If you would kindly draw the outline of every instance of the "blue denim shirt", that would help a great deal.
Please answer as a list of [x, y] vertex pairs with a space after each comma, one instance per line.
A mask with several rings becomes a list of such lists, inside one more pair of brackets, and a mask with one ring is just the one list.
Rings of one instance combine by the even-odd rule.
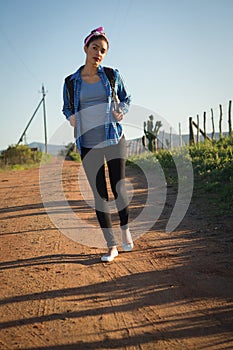
[[[99, 66], [97, 72], [105, 88], [107, 97], [106, 112], [105, 124], [106, 144], [107, 146], [117, 144], [122, 136], [123, 131], [121, 123], [116, 122], [112, 115], [111, 111], [114, 105], [112, 98], [111, 86], [102, 66]], [[81, 75], [81, 71], [84, 66], [81, 66], [71, 77], [74, 81], [74, 106], [76, 118], [76, 143], [79, 151], [81, 154], [82, 141], [81, 128], [80, 124], [79, 109], [79, 105], [81, 85], [82, 80]], [[126, 91], [126, 89], [118, 70], [114, 68], [115, 80], [115, 92], [118, 97], [119, 101], [119, 107], [125, 115], [127, 113], [131, 102], [131, 97]], [[70, 107], [69, 98], [69, 94], [65, 83], [64, 82], [63, 95], [63, 107], [62, 111], [68, 120], [73, 114]]]

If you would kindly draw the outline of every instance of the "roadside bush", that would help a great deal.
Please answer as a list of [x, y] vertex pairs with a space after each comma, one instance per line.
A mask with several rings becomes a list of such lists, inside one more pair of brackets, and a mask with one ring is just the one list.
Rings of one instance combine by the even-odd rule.
[[7, 166], [22, 165], [26, 165], [24, 164], [30, 165], [34, 164], [39, 163], [42, 157], [42, 152], [37, 150], [33, 150], [29, 147], [25, 145], [19, 145], [15, 146], [9, 146], [6, 150], [1, 153], [0, 157], [0, 161], [1, 167]]
[[69, 157], [72, 158], [70, 159], [77, 162], [81, 162], [81, 158], [79, 152], [72, 151], [69, 153]]
[[79, 152], [77, 151], [74, 143], [69, 143], [66, 147], [65, 145], [65, 149], [61, 151], [59, 155], [62, 157], [63, 157], [68, 160], [71, 160], [77, 162], [81, 162], [81, 158]]

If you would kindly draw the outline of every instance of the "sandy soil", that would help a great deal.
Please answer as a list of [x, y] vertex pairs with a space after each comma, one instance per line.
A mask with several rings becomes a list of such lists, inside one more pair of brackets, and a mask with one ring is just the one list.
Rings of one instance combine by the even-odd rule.
[[[233, 349], [233, 258], [232, 219], [215, 219], [199, 210], [197, 206], [192, 203], [183, 221], [173, 233], [166, 233], [164, 229], [174, 202], [175, 190], [169, 186], [166, 204], [162, 215], [149, 231], [135, 241], [135, 250], [131, 253], [120, 253], [113, 263], [100, 263], [100, 256], [106, 250], [82, 245], [66, 237], [51, 221], [44, 208], [40, 193], [38, 168], [32, 170], [4, 172], [0, 174], [0, 235], [0, 350], [25, 349], [61, 350], [98, 349], [190, 349]], [[92, 209], [86, 205], [75, 184], [78, 164], [66, 160], [63, 170], [63, 185], [68, 200], [74, 211], [87, 220], [94, 222], [95, 216]], [[145, 200], [146, 191], [138, 190], [131, 203], [131, 218], [136, 217]], [[141, 175], [136, 169], [129, 168], [126, 175], [134, 182], [135, 188], [143, 183]], [[59, 200], [51, 209], [59, 214], [62, 210]]]

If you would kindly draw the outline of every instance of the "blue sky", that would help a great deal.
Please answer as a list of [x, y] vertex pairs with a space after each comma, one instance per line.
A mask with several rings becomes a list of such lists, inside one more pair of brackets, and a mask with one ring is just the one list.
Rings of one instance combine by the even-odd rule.
[[[155, 115], [155, 119], [163, 119], [177, 131], [180, 121], [183, 133], [188, 133], [188, 117], [199, 114], [202, 120], [203, 111], [207, 112], [207, 127], [211, 129], [210, 108], [213, 108], [217, 128], [219, 113], [219, 104], [223, 105], [224, 119], [224, 126], [227, 130], [227, 115], [228, 103], [233, 97], [233, 0], [114, 0], [110, 1], [48, 0], [0, 0], [0, 71], [1, 75], [0, 94], [1, 108], [0, 149], [16, 143], [37, 106], [41, 98], [40, 90], [43, 82], [47, 91], [46, 102], [48, 137], [50, 141], [59, 128], [60, 135], [58, 143], [67, 143], [72, 141], [72, 132], [64, 132], [63, 138], [61, 130], [66, 128], [62, 111], [62, 87], [65, 76], [73, 72], [84, 63], [83, 39], [93, 28], [103, 25], [110, 40], [110, 49], [103, 64], [119, 69], [132, 96], [134, 106], [139, 106], [139, 112], [130, 114], [127, 122], [141, 128], [151, 110]], [[27, 132], [27, 142], [44, 141], [42, 108], [40, 109]], [[136, 137], [142, 130], [135, 132]]]

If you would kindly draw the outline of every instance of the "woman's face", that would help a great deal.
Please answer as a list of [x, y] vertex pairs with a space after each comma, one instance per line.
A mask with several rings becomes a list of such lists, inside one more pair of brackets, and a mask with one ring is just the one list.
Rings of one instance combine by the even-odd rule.
[[106, 54], [108, 50], [108, 46], [106, 41], [102, 39], [98, 39], [90, 43], [88, 47], [86, 46], [85, 45], [84, 50], [86, 54], [86, 62], [97, 67], [100, 65], [106, 55]]

